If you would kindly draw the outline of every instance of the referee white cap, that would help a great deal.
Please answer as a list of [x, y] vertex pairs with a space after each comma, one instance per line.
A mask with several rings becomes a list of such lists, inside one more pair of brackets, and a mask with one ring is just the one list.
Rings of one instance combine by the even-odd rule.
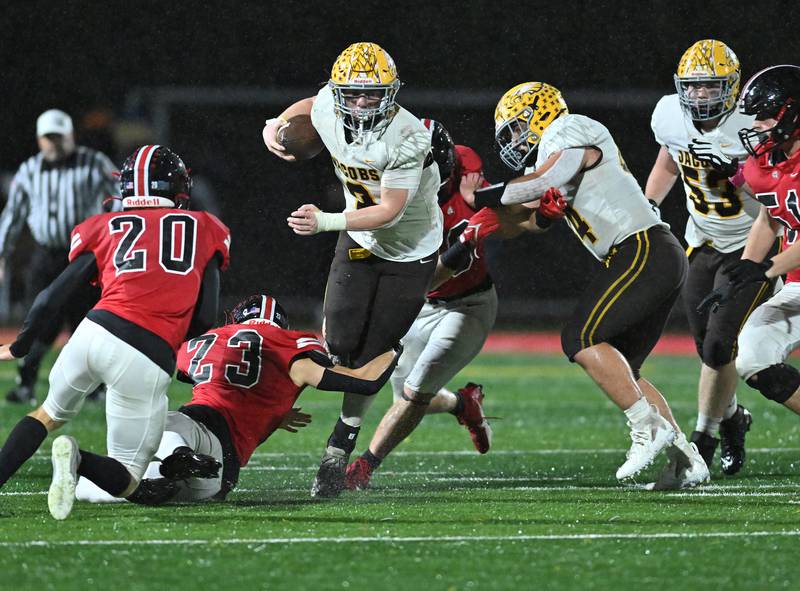
[[44, 112], [38, 117], [36, 125], [37, 129], [37, 136], [40, 137], [49, 134], [56, 134], [65, 135], [73, 133], [73, 125], [71, 117], [66, 113], [57, 109], [51, 109]]

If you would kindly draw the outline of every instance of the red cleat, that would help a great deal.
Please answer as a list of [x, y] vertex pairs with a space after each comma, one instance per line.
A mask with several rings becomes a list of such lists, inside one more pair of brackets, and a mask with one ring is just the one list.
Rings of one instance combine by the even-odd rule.
[[482, 403], [484, 396], [481, 385], [470, 382], [465, 386], [457, 391], [457, 395], [463, 400], [463, 409], [456, 417], [459, 423], [467, 427], [476, 450], [482, 454], [488, 453], [491, 445], [492, 430], [483, 412]]
[[359, 457], [347, 466], [344, 483], [345, 488], [349, 490], [362, 490], [368, 488], [373, 470], [369, 463], [363, 457]]

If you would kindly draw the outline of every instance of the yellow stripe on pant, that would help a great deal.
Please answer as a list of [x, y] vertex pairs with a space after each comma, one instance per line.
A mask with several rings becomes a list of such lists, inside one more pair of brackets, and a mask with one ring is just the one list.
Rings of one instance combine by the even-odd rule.
[[[593, 343], [591, 342], [592, 336], [597, 328], [597, 322], [589, 333], [589, 340], [586, 339], [586, 333], [592, 325], [592, 320], [599, 309], [614, 290], [629, 274], [633, 273], [638, 264], [639, 258], [642, 252], [642, 240], [641, 235], [645, 232], [638, 232], [635, 234], [637, 243], [636, 248], [636, 253], [633, 258], [633, 261], [628, 269], [614, 281], [600, 298], [595, 305], [589, 317], [581, 330], [581, 348], [591, 347]], [[603, 314], [606, 314], [604, 309]]]

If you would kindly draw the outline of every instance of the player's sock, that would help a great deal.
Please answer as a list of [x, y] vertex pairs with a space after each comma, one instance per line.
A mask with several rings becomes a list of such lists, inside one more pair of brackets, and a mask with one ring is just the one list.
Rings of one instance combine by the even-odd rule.
[[35, 453], [47, 436], [47, 429], [41, 422], [32, 417], [26, 416], [17, 423], [0, 451], [0, 487]]
[[131, 483], [131, 474], [120, 462], [110, 457], [98, 455], [88, 451], [80, 450], [81, 460], [78, 469], [78, 474], [85, 477], [110, 494], [116, 497], [125, 491]]
[[695, 430], [699, 432], [704, 433], [717, 438], [722, 417], [711, 417], [702, 413], [698, 413]]
[[355, 427], [348, 425], [340, 418], [339, 418], [327, 443], [328, 446], [338, 448], [343, 450], [348, 454], [352, 453], [361, 426]]
[[369, 465], [373, 470], [377, 469], [381, 465], [382, 459], [373, 454], [368, 448], [361, 456]]
[[650, 417], [651, 411], [650, 405], [646, 398], [643, 397], [630, 407], [624, 410], [624, 412], [631, 424], [636, 425], [640, 424], [647, 420]]
[[738, 401], [735, 393], [729, 405], [725, 409], [723, 413], [723, 420], [729, 419], [735, 415], [738, 407]]
[[465, 403], [461, 394], [457, 392], [452, 394], [456, 397], [456, 403], [454, 408], [448, 412], [456, 416], [460, 415], [463, 412]]

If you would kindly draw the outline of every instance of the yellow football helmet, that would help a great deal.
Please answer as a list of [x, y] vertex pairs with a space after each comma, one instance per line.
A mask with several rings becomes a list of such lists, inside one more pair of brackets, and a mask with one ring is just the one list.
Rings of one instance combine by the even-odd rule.
[[339, 55], [332, 68], [329, 84], [334, 94], [335, 112], [343, 121], [344, 126], [359, 137], [368, 131], [375, 131], [387, 126], [396, 110], [395, 97], [401, 85], [394, 62], [390, 55], [377, 44], [368, 42], [359, 42], [349, 46]]
[[515, 170], [522, 170], [535, 154], [542, 135], [547, 127], [560, 116], [569, 113], [568, 108], [560, 92], [549, 84], [538, 82], [526, 82], [511, 88], [500, 98], [495, 111], [495, 138], [499, 155], [506, 165]]
[[717, 118], [731, 111], [735, 106], [740, 84], [741, 73], [739, 60], [732, 50], [721, 41], [706, 39], [695, 43], [683, 54], [674, 77], [675, 84], [681, 105], [694, 121], [701, 121]]

